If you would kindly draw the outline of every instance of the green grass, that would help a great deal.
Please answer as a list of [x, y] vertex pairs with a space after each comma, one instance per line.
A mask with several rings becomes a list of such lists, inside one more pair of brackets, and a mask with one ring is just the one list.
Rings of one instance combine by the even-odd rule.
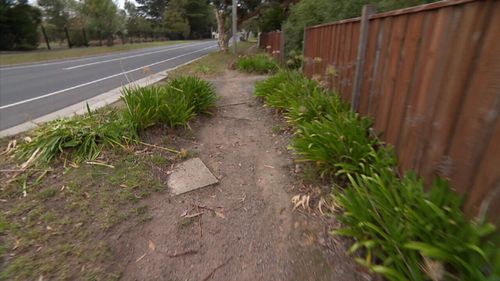
[[160, 155], [156, 152], [152, 155], [136, 155], [132, 152], [104, 151], [103, 155], [109, 164], [113, 164], [114, 168], [83, 164], [78, 168], [63, 167], [58, 165], [38, 183], [33, 183], [41, 172], [33, 171], [27, 172], [27, 192], [25, 197], [19, 191], [24, 180], [20, 179], [2, 186], [2, 199], [7, 200], [0, 205], [0, 259], [2, 265], [0, 280], [38, 280], [41, 275], [47, 280], [117, 280], [121, 274], [108, 265], [119, 259], [111, 248], [113, 234], [118, 226], [126, 231], [149, 219], [150, 215], [147, 206], [140, 204], [140, 199], [165, 190], [153, 169], [156, 165], [153, 159], [167, 158], [168, 163], [174, 159], [164, 155]]
[[361, 253], [362, 257], [357, 260], [372, 270], [383, 275], [389, 280], [399, 281], [406, 280], [428, 280], [431, 275], [440, 276], [437, 280], [495, 280], [492, 272], [494, 255], [498, 255], [499, 246], [484, 238], [495, 234], [493, 225], [467, 220], [461, 210], [461, 199], [449, 189], [445, 181], [437, 180], [429, 190], [425, 193], [423, 181], [410, 172], [401, 180], [388, 170], [366, 175], [350, 177], [351, 187], [337, 192], [335, 197], [344, 211], [340, 217], [345, 227], [333, 233], [356, 238], [350, 251]]
[[299, 72], [281, 71], [256, 85], [256, 95], [262, 98], [266, 105], [282, 112], [295, 130], [291, 147], [297, 156], [296, 161], [306, 162], [305, 167], [313, 167], [316, 173], [308, 172], [308, 177], [318, 174], [331, 182], [333, 199], [343, 212], [339, 215], [344, 227], [335, 231], [333, 235], [345, 235], [355, 239], [350, 251], [362, 257], [356, 261], [391, 281], [424, 280], [497, 280], [500, 276], [500, 251], [494, 226], [479, 220], [468, 220], [461, 210], [462, 200], [449, 189], [445, 181], [439, 180], [425, 192], [423, 181], [410, 173], [400, 179], [396, 173], [396, 160], [391, 149], [369, 134], [371, 121], [350, 111], [349, 107], [334, 93], [321, 89], [317, 83], [306, 78]]
[[164, 85], [144, 88], [135, 88], [125, 89], [123, 93], [123, 100], [126, 106], [124, 113], [124, 120], [138, 130], [143, 130], [148, 127], [161, 123], [163, 123], [172, 128], [179, 126], [187, 126], [189, 120], [199, 113], [210, 113], [215, 106], [216, 98], [215, 89], [212, 84], [199, 78], [190, 76], [181, 76], [168, 81]]
[[29, 63], [46, 61], [70, 58], [75, 58], [94, 55], [98, 55], [116, 52], [133, 50], [137, 49], [164, 46], [187, 42], [185, 41], [164, 41], [162, 42], [153, 42], [119, 45], [115, 45], [111, 47], [104, 46], [100, 47], [90, 47], [86, 48], [82, 47], [78, 48], [60, 50], [19, 52], [10, 54], [0, 54], [0, 65], [4, 66], [7, 65], [12, 65], [24, 63]]
[[236, 64], [236, 68], [240, 71], [249, 73], [266, 74], [274, 73], [279, 70], [279, 66], [276, 60], [267, 54], [263, 53], [257, 53], [259, 54], [248, 55], [242, 56], [237, 59]]
[[216, 97], [215, 89], [212, 84], [197, 77], [178, 77], [160, 86], [124, 89], [122, 98], [125, 103], [125, 109], [111, 109], [107, 108], [93, 112], [89, 109], [87, 114], [64, 119], [58, 119], [41, 125], [19, 144], [15, 152], [17, 158], [31, 164], [46, 164], [58, 157], [64, 156], [72, 161], [79, 162], [94, 160], [100, 155], [104, 148], [123, 147], [138, 139], [139, 134], [149, 127], [159, 124], [163, 124], [170, 128], [174, 128], [178, 126], [188, 126], [188, 122], [197, 114], [208, 113], [215, 107]]
[[59, 119], [40, 125], [34, 132], [30, 133], [30, 137], [19, 145], [15, 153], [18, 158], [23, 160], [27, 160], [33, 157], [39, 163], [48, 163], [60, 154], [70, 152], [74, 160], [78, 162], [85, 160], [94, 160], [99, 156], [105, 146], [111, 147], [116, 146], [121, 146], [125, 141], [124, 137], [131, 139], [135, 138], [136, 134], [127, 123], [122, 120], [120, 112], [108, 109], [92, 112], [89, 110], [87, 114], [64, 119]]
[[[183, 66], [179, 68], [169, 72], [169, 77], [175, 78], [176, 77], [190, 75], [188, 76], [209, 77], [214, 77], [222, 74], [226, 71], [228, 67], [235, 59], [234, 55], [230, 52], [226, 53], [218, 52], [212, 52], [200, 59], [192, 63]], [[255, 43], [245, 42], [238, 42], [238, 54], [245, 54], [249, 52], [254, 46], [255, 48]]]

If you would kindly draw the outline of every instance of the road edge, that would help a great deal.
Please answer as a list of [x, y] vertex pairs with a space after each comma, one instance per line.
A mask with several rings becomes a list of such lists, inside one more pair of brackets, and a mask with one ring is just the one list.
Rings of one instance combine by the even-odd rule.
[[151, 75], [116, 88], [91, 98], [66, 107], [45, 115], [32, 120], [0, 131], [0, 138], [12, 136], [29, 130], [37, 127], [41, 123], [49, 122], [58, 118], [70, 117], [76, 115], [82, 115], [87, 113], [87, 103], [90, 110], [95, 110], [111, 104], [119, 100], [121, 96], [122, 89], [129, 87], [143, 87], [151, 85], [160, 81], [168, 77], [168, 72], [201, 59], [211, 53], [209, 53], [199, 57], [165, 70]]

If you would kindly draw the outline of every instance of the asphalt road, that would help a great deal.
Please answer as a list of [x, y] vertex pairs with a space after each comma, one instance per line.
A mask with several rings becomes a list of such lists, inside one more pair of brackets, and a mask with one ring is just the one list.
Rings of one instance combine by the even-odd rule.
[[197, 58], [215, 50], [217, 45], [216, 41], [194, 41], [162, 47], [157, 47], [90, 57], [0, 68], [0, 131], [88, 99], [149, 75], [169, 69]]

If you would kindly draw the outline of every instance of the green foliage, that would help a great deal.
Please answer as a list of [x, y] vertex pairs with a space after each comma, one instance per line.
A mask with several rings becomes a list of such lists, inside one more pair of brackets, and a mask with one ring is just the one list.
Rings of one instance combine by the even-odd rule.
[[41, 22], [41, 12], [39, 9], [24, 3], [27, 1], [21, 1], [14, 5], [12, 1], [0, 1], [0, 50], [26, 50], [35, 49], [38, 45], [38, 27]]
[[44, 124], [37, 128], [31, 137], [31, 141], [27, 141], [21, 144], [16, 151], [16, 156], [20, 159], [26, 160], [32, 157], [36, 157], [36, 162], [47, 163], [65, 151], [70, 151], [73, 155], [75, 161], [92, 160], [98, 157], [104, 146], [120, 146], [124, 141], [123, 137], [134, 138], [135, 134], [130, 128], [127, 123], [123, 123], [119, 113], [115, 111], [94, 112], [90, 112], [82, 116], [76, 116], [66, 119], [58, 119]]
[[195, 77], [180, 77], [163, 86], [140, 88], [128, 88], [123, 91], [122, 98], [126, 105], [126, 109], [122, 111], [106, 110], [91, 112], [89, 108], [86, 115], [52, 121], [44, 124], [37, 128], [26, 142], [20, 144], [16, 151], [16, 155], [19, 159], [26, 160], [31, 158], [38, 163], [47, 163], [62, 153], [68, 152], [76, 162], [96, 159], [104, 147], [120, 146], [137, 138], [139, 132], [151, 126], [162, 123], [171, 128], [178, 126], [187, 126], [189, 120], [193, 118], [196, 113], [208, 113], [215, 106], [216, 98], [215, 90], [212, 84]]
[[448, 188], [446, 182], [438, 179], [425, 193], [423, 181], [410, 172], [401, 180], [395, 173], [396, 161], [392, 151], [369, 134], [371, 121], [350, 111], [348, 105], [342, 102], [338, 96], [325, 90], [295, 71], [281, 71], [256, 85], [256, 95], [263, 98], [266, 105], [282, 110], [288, 120], [296, 129], [291, 147], [298, 155], [297, 161], [312, 162], [320, 175], [331, 175], [343, 188], [338, 185], [332, 191], [333, 198], [344, 210], [340, 217], [345, 227], [336, 231], [332, 234], [350, 236], [356, 240], [349, 251], [363, 255], [356, 261], [391, 281], [410, 280], [498, 280], [500, 275], [498, 241], [493, 240], [496, 231], [492, 225], [468, 220], [461, 210], [461, 199]]
[[323, 91], [316, 82], [306, 78], [303, 74], [297, 71], [281, 71], [267, 79], [256, 84], [256, 95], [263, 98], [268, 106], [282, 110], [288, 110], [292, 105], [292, 103], [297, 104], [299, 103], [302, 97], [310, 95], [313, 91]]
[[108, 40], [108, 46], [113, 44], [112, 38], [113, 34], [119, 30], [123, 28], [124, 20], [122, 14], [118, 12], [118, 8], [116, 4], [111, 0], [85, 0], [83, 3], [82, 10], [83, 14], [88, 17], [89, 21], [89, 29], [101, 32]]
[[165, 25], [168, 32], [180, 34], [183, 39], [185, 39], [189, 36], [190, 32], [190, 25], [188, 19], [186, 15], [186, 10], [184, 7], [187, 1], [183, 0], [171, 0], [168, 5], [165, 14]]
[[379, 12], [408, 7], [438, 1], [436, 0], [406, 0], [404, 1], [396, 0], [310, 0], [302, 0], [292, 7], [289, 17], [284, 23], [285, 39], [285, 47], [287, 55], [292, 50], [302, 50], [303, 34], [305, 27], [339, 20], [356, 17], [361, 15], [362, 6], [366, 4], [375, 4]]
[[236, 63], [236, 68], [241, 71], [249, 73], [267, 74], [276, 72], [279, 68], [278, 63], [269, 55], [262, 53], [257, 54], [239, 57]]
[[169, 86], [180, 92], [181, 94], [186, 96], [190, 104], [194, 107], [194, 111], [197, 113], [201, 113], [210, 114], [215, 105], [217, 98], [216, 92], [214, 86], [210, 82], [206, 81], [194, 76], [181, 76], [176, 78], [169, 81]]
[[[351, 185], [348, 189], [335, 191], [335, 197], [345, 211], [340, 217], [346, 227], [335, 232], [336, 234], [345, 235], [355, 238], [355, 243], [351, 248], [352, 252], [357, 251], [363, 253], [364, 257], [360, 262], [374, 271], [382, 274], [389, 280], [428, 280], [431, 275], [440, 276], [433, 280], [486, 280], [488, 275], [493, 278], [491, 257], [498, 251], [498, 246], [484, 241], [486, 237], [494, 232], [494, 227], [489, 224], [467, 221], [461, 210], [461, 199], [449, 189], [445, 181], [436, 180], [428, 192], [424, 192], [424, 182], [411, 173], [400, 180], [392, 172], [380, 170], [375, 173], [368, 175], [349, 176]], [[438, 266], [431, 267], [431, 262]]]
[[160, 123], [164, 123], [171, 127], [182, 126], [186, 126], [189, 120], [197, 113], [210, 113], [210, 110], [215, 106], [216, 98], [216, 94], [213, 85], [208, 82], [195, 77], [186, 76], [177, 78], [170, 81], [165, 85], [143, 88], [135, 88], [125, 89], [123, 93], [123, 99], [126, 105], [126, 110], [124, 114], [125, 120], [128, 120], [137, 131], [143, 130], [149, 127]]
[[366, 118], [361, 118], [356, 114], [349, 112], [341, 112], [336, 114], [332, 113], [310, 122], [304, 122], [298, 126], [296, 136], [292, 142], [292, 147], [298, 156], [297, 161], [302, 161], [315, 163], [318, 170], [322, 176], [363, 174], [373, 170], [386, 169], [390, 169], [395, 164], [392, 155], [383, 149], [376, 150], [378, 140], [369, 137], [368, 130], [371, 125], [371, 121]]

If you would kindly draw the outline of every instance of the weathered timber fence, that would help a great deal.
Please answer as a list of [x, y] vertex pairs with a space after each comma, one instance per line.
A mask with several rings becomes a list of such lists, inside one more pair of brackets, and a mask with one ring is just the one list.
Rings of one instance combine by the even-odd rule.
[[259, 36], [259, 48], [264, 49], [267, 53], [271, 55], [280, 62], [284, 62], [284, 33], [281, 31], [275, 31], [273, 32], [261, 33]]
[[[384, 141], [393, 145], [397, 153], [400, 171], [414, 170], [425, 178], [428, 183], [437, 175], [449, 179], [453, 188], [461, 194], [466, 194], [465, 211], [471, 215], [481, 213], [488, 204], [490, 214], [500, 214], [500, 124], [499, 120], [500, 100], [500, 1], [455, 0], [445, 1], [383, 13], [370, 15], [369, 9], [364, 9], [363, 17], [310, 27], [305, 30], [304, 71], [306, 75], [320, 79], [329, 87], [339, 92], [346, 101], [354, 101], [355, 109], [363, 115], [371, 116], [374, 120], [374, 128]], [[361, 29], [362, 23], [366, 23], [365, 28]], [[362, 29], [368, 32], [360, 35]]]

